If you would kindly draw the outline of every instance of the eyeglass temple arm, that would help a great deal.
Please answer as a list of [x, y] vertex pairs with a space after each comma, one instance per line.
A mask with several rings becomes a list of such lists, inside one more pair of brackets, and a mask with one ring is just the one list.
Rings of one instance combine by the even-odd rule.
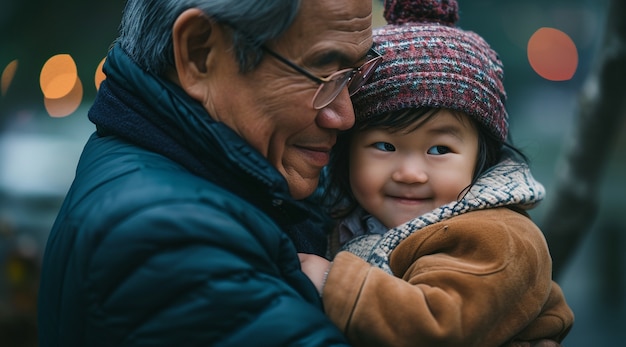
[[321, 84], [325, 82], [327, 82], [323, 80], [314, 75], [288, 60], [282, 56], [270, 49], [263, 45], [263, 46], [260, 47], [266, 52], [274, 57], [286, 65], [297, 71], [313, 81], [319, 84]]

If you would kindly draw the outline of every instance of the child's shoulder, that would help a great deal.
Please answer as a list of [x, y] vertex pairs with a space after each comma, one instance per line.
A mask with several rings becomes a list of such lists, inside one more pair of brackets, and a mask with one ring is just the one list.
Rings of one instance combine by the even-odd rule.
[[514, 206], [502, 206], [504, 207], [499, 207], [477, 210], [467, 212], [457, 216], [451, 217], [448, 221], [457, 221], [469, 220], [478, 218], [484, 220], [501, 220], [504, 218], [512, 220], [518, 220], [523, 221], [527, 220], [532, 223], [531, 218], [527, 211], [521, 208]]
[[543, 234], [539, 227], [534, 223], [526, 211], [519, 209], [514, 209], [507, 207], [499, 207], [490, 209], [474, 211], [463, 214], [438, 223], [440, 228], [445, 227], [446, 230], [452, 234], [459, 234], [459, 237], [466, 239], [470, 238], [500, 240], [500, 242], [507, 242], [511, 240], [524, 241], [539, 245], [545, 243], [545, 239]]

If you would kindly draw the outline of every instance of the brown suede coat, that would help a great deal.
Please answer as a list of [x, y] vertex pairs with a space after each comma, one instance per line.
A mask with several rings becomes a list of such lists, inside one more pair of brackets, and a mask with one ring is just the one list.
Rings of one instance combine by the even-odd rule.
[[395, 277], [348, 252], [341, 252], [335, 257], [323, 290], [323, 300], [326, 312], [355, 346], [482, 346], [524, 346], [520, 342], [546, 338], [561, 341], [569, 331], [573, 323], [573, 313], [566, 303], [562, 291], [552, 279], [551, 259], [544, 236], [528, 216], [506, 208], [496, 208], [471, 212], [436, 223], [417, 231], [400, 243], [390, 256], [389, 265]]

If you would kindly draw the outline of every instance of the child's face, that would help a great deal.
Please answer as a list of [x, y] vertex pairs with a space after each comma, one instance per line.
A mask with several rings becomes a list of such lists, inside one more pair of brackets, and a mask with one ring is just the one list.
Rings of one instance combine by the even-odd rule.
[[412, 132], [399, 131], [393, 132], [383, 129], [371, 129], [355, 133], [350, 148], [350, 176], [351, 188], [360, 205], [389, 228], [397, 226], [411, 219], [457, 199], [462, 191], [471, 183], [478, 153], [478, 132], [466, 115], [457, 116], [448, 110], [442, 109], [434, 116], [429, 119]]

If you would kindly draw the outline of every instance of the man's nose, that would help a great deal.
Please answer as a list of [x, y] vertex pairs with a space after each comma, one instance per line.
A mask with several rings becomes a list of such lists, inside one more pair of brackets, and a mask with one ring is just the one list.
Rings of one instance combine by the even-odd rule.
[[354, 124], [355, 120], [355, 116], [352, 103], [346, 86], [339, 94], [329, 105], [319, 110], [316, 121], [318, 126], [322, 128], [342, 130], [341, 131], [350, 129]]

